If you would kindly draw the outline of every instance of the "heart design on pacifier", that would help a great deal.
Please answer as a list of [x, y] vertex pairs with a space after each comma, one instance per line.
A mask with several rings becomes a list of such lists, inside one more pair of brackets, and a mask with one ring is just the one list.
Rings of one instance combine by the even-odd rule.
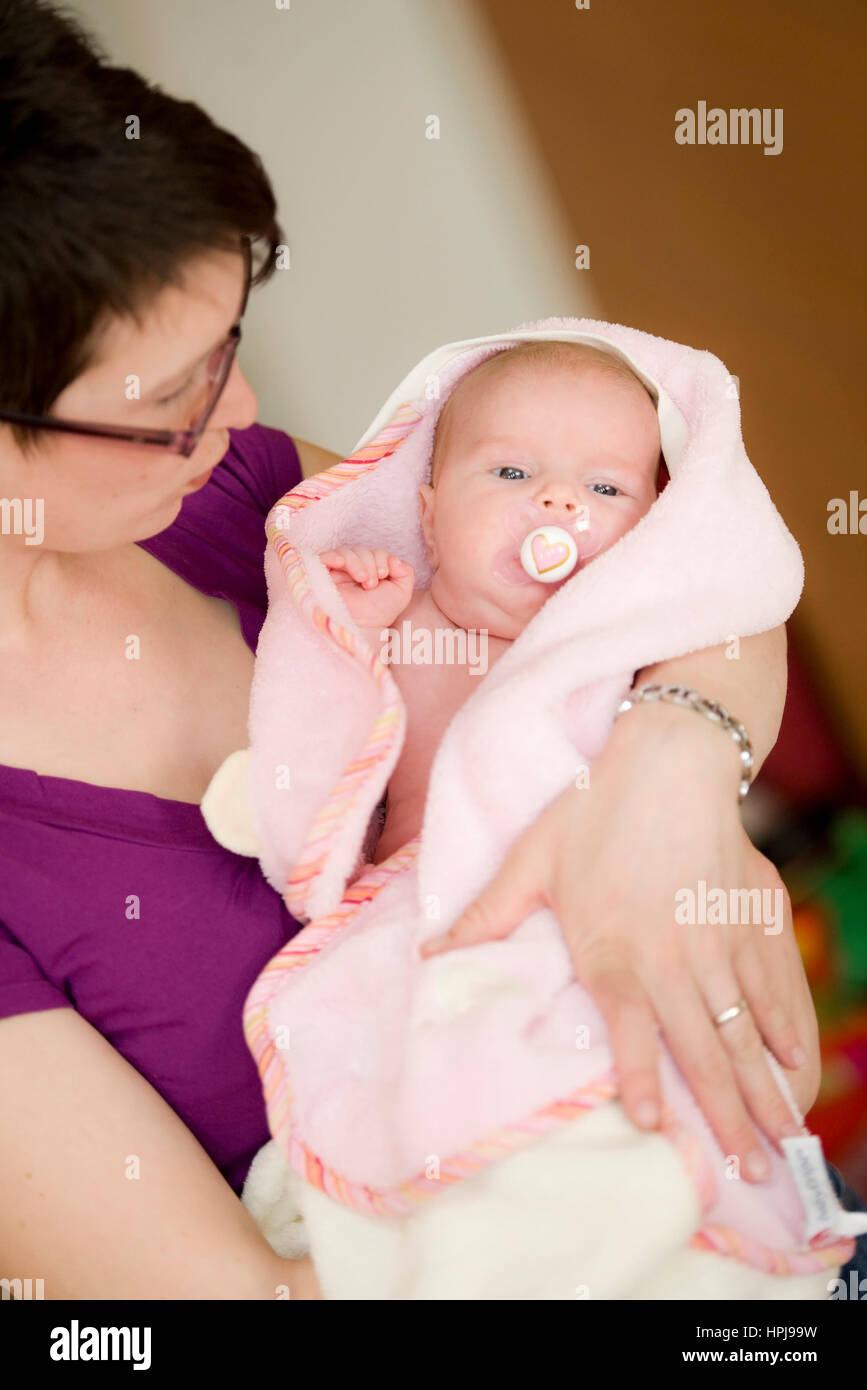
[[575, 567], [578, 557], [577, 547], [574, 537], [562, 527], [550, 525], [535, 528], [524, 538], [520, 553], [521, 564], [529, 576], [544, 583], [553, 583], [570, 573]]
[[556, 541], [550, 542], [545, 535], [535, 535], [532, 541], [531, 552], [538, 572], [542, 574], [563, 565], [569, 557], [569, 548], [565, 543]]

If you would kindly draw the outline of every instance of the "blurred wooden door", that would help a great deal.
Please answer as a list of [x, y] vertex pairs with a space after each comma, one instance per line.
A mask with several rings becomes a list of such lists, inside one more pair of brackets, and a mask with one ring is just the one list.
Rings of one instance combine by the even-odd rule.
[[[746, 449], [805, 554], [808, 584], [793, 624], [819, 687], [861, 772], [867, 772], [867, 535], [830, 535], [827, 528], [829, 501], [856, 492], [867, 501], [865, 375], [867, 327], [864, 266], [865, 60], [867, 53], [867, 6], [856, 0], [821, 6], [802, 0], [730, 0], [724, 5], [695, 4], [693, 0], [594, 0], [582, 11], [569, 0], [471, 0], [488, 26], [572, 228], [570, 243], [552, 249], [573, 262], [576, 244], [590, 246], [590, 281], [603, 317], [713, 351], [740, 379]], [[709, 107], [783, 109], [783, 147], [777, 156], [750, 145], [678, 145], [674, 139], [676, 110]], [[569, 306], [544, 305], [539, 312], [572, 312]]]

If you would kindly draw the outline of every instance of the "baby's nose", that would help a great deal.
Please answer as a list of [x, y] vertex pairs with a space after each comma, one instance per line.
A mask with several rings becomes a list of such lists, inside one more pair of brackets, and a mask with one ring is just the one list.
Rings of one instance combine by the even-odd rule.
[[543, 484], [536, 493], [535, 501], [539, 507], [549, 512], [563, 512], [570, 516], [578, 510], [580, 503], [577, 493], [577, 489], [570, 483], [563, 481], [550, 481]]

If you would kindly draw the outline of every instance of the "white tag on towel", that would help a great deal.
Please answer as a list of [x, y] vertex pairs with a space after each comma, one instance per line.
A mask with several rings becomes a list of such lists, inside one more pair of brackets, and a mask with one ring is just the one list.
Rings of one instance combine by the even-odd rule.
[[840, 1204], [828, 1173], [819, 1135], [782, 1138], [782, 1146], [799, 1192], [806, 1215], [806, 1238], [809, 1243], [823, 1235], [832, 1234], [851, 1237], [867, 1233], [867, 1212], [848, 1212]]

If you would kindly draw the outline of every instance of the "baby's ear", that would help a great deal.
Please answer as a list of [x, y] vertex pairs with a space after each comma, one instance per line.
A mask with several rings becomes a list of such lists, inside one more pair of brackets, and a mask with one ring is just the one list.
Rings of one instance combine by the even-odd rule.
[[419, 494], [421, 506], [421, 522], [423, 534], [430, 561], [435, 568], [438, 563], [435, 544], [433, 523], [435, 506], [435, 489], [429, 484], [422, 484], [419, 488]]

